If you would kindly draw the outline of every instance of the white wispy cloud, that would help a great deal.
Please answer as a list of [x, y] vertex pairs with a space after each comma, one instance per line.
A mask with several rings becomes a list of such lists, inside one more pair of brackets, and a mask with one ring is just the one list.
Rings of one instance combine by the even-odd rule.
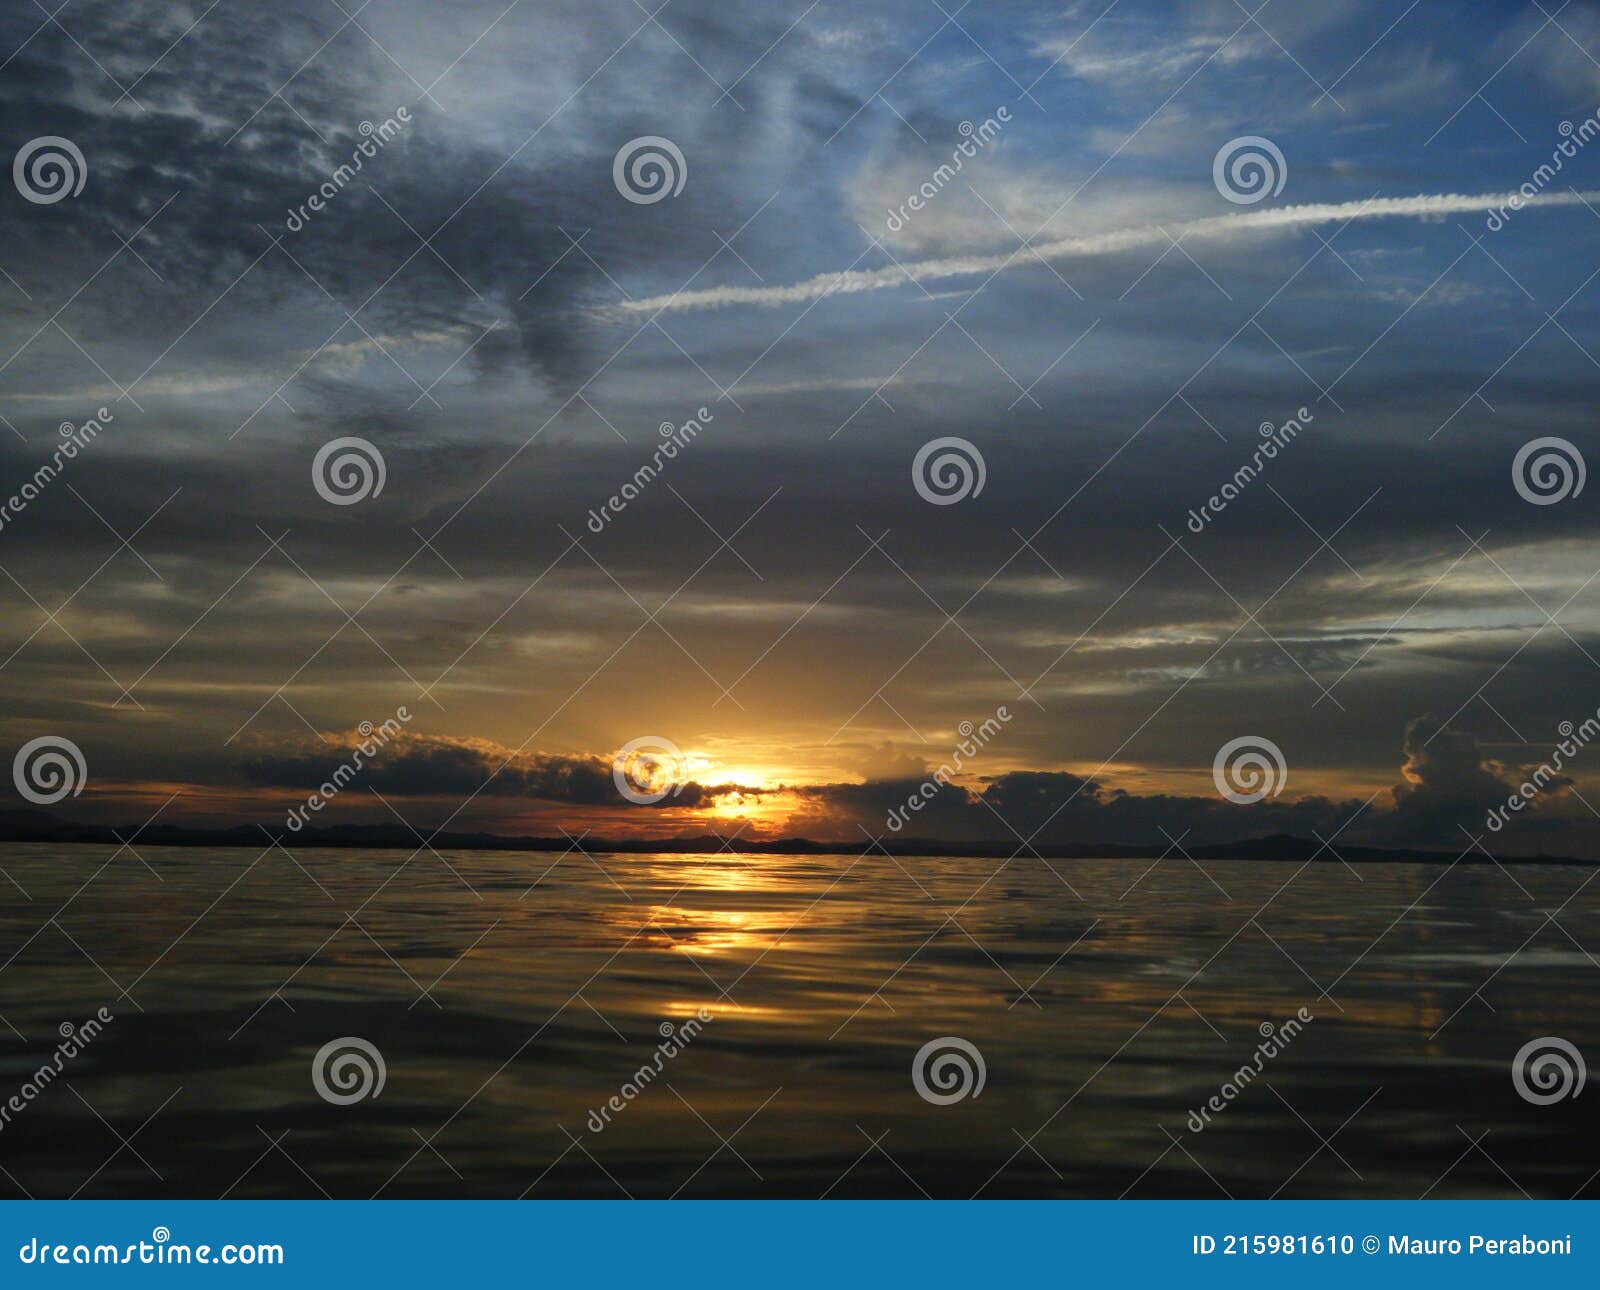
[[[1171, 237], [1185, 241], [1234, 239], [1314, 225], [1380, 218], [1431, 218], [1499, 209], [1511, 205], [1513, 193], [1420, 195], [1353, 202], [1297, 205], [1203, 218], [1159, 226], [1145, 225], [1041, 242], [1016, 252], [930, 258], [871, 270], [850, 270], [820, 275], [789, 285], [712, 287], [628, 301], [616, 308], [622, 314], [711, 309], [742, 305], [774, 306], [807, 302], [833, 295], [866, 292], [968, 276], [992, 274], [1044, 261], [1062, 261], [1116, 254], [1144, 246], [1165, 246]], [[1514, 198], [1522, 207], [1565, 206], [1600, 200], [1600, 191], [1541, 194]]]

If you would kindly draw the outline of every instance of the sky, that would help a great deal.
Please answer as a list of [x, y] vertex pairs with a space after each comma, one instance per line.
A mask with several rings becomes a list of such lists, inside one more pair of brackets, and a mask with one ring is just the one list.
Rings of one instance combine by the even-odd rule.
[[[0, 216], [0, 748], [14, 765], [0, 802], [103, 823], [383, 823], [608, 838], [697, 834], [1194, 845], [1286, 831], [1329, 841], [1600, 855], [1600, 759], [1582, 725], [1600, 708], [1600, 592], [1588, 464], [1600, 361], [1600, 6], [1588, 3], [1017, 3], [466, 3], [73, 4], [56, 12], [13, 4], [0, 15], [0, 120], [14, 167]], [[67, 746], [59, 798], [24, 758]]]

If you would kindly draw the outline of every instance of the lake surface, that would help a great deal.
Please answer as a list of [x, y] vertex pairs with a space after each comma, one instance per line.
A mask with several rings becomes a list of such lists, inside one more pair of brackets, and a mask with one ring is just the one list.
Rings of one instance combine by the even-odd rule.
[[[16, 846], [0, 854], [0, 1102], [32, 1080], [32, 1096], [0, 1129], [0, 1194], [37, 1196], [1026, 1197], [1595, 1196], [1600, 1193], [1600, 1088], [1539, 1106], [1518, 1095], [1511, 1064], [1524, 1043], [1548, 1035], [1600, 1056], [1600, 871], [1582, 867], [1396, 864], [1078, 861], [451, 852]], [[981, 1093], [936, 1105], [917, 1092], [912, 1063], [927, 1041], [954, 1036], [974, 1047], [985, 1070]], [[341, 1106], [318, 1094], [312, 1065], [326, 1043], [362, 1038], [383, 1057], [382, 1092]], [[113, 1017], [40, 1086], [33, 1073], [55, 1059], [63, 1022], [80, 1026], [104, 1007]], [[1269, 1024], [1281, 1047], [1232, 1097], [1221, 1087], [1255, 1058]], [[1195, 1133], [1189, 1115], [1216, 1095], [1223, 1108]], [[681, 1042], [653, 1073], [667, 1024]], [[1283, 1033], [1301, 1008], [1314, 1019]]]

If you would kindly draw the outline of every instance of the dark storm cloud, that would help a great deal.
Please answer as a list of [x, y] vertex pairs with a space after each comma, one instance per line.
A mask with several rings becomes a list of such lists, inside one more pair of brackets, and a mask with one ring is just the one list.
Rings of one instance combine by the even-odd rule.
[[[540, 753], [522, 754], [482, 742], [402, 733], [365, 760], [356, 782], [389, 796], [443, 798], [477, 795], [577, 806], [637, 807], [618, 792], [610, 759]], [[265, 748], [238, 762], [237, 771], [249, 783], [262, 787], [315, 790], [328, 783], [343, 783], [350, 772], [336, 778], [362, 741], [352, 734], [349, 743], [298, 743]], [[706, 785], [687, 780], [656, 804], [665, 809], [702, 809], [729, 795], [760, 796], [760, 790], [732, 784]]]
[[[1179, 840], [1192, 846], [1286, 833], [1307, 837], [1319, 832], [1325, 837], [1362, 811], [1360, 800], [1337, 801], [1316, 797], [1238, 807], [1216, 797], [1128, 793], [1064, 771], [1012, 771], [974, 788], [915, 779], [870, 781], [864, 784], [820, 785], [797, 790], [803, 798], [825, 804], [874, 836], [1025, 843], [1040, 845], [1165, 844]], [[887, 822], [896, 811], [905, 823], [897, 831]], [[906, 806], [914, 798], [923, 801], [919, 810]], [[1371, 838], [1371, 828], [1356, 831]]]
[[[315, 64], [297, 79], [288, 97], [315, 123], [325, 142], [269, 95], [286, 73], [234, 52], [263, 45], [256, 18], [218, 14], [202, 25], [174, 58], [184, 65], [138, 90], [148, 110], [84, 111], [64, 118], [56, 92], [63, 68], [26, 53], [0, 83], [8, 115], [22, 132], [67, 134], [90, 158], [91, 181], [69, 214], [27, 208], [8, 211], [14, 237], [32, 261], [30, 279], [82, 280], [92, 255], [108, 256], [146, 220], [155, 217], [133, 247], [172, 290], [136, 279], [144, 271], [126, 256], [114, 272], [131, 290], [88, 293], [77, 312], [90, 317], [91, 337], [137, 322], [174, 335], [259, 259], [237, 289], [239, 300], [266, 311], [301, 309], [338, 319], [337, 309], [353, 310], [419, 246], [402, 220], [431, 235], [501, 160], [501, 154], [456, 136], [433, 109], [378, 90], [381, 54], [356, 51], [328, 69]], [[569, 245], [552, 224], [555, 206], [582, 227], [588, 185], [553, 158], [538, 175], [517, 167], [479, 197], [475, 216], [510, 234], [488, 240], [448, 228], [436, 245], [460, 278], [423, 252], [360, 316], [374, 330], [398, 318], [429, 325], [473, 323], [474, 290], [514, 282], [524, 288]], [[523, 307], [528, 356], [547, 370], [563, 367], [573, 352], [571, 320], [565, 328], [539, 321], [569, 314], [590, 287], [581, 260], [549, 278], [537, 307]], [[295, 234], [285, 220], [353, 157], [363, 138], [349, 104], [365, 99], [374, 126], [409, 104], [415, 122], [364, 167], [364, 182], [343, 188]], [[62, 222], [68, 222], [75, 241], [63, 243]], [[269, 250], [273, 237], [283, 238], [284, 250]]]
[[[971, 788], [922, 776], [870, 780], [860, 784], [815, 785], [792, 790], [804, 801], [820, 804], [874, 836], [1073, 845], [1124, 844], [1198, 846], [1281, 834], [1367, 844], [1443, 846], [1461, 849], [1483, 833], [1486, 811], [1507, 801], [1520, 779], [1483, 753], [1472, 733], [1446, 727], [1433, 716], [1419, 716], [1406, 724], [1401, 779], [1381, 801], [1311, 795], [1235, 805], [1218, 795], [1136, 794], [1062, 771], [1010, 771]], [[1509, 832], [1531, 834], [1572, 825], [1579, 817], [1556, 804], [1573, 783], [1569, 776], [1540, 777], [1541, 795], [1532, 814], [1510, 817]]]
[[[1487, 826], [1494, 832], [1540, 833], [1570, 826], [1578, 816], [1573, 799], [1576, 780], [1542, 763], [1507, 767], [1483, 752], [1474, 734], [1445, 727], [1431, 713], [1408, 722], [1405, 739], [1404, 782], [1393, 789], [1395, 833], [1416, 838], [1437, 838], [1453, 829], [1475, 837]], [[1526, 785], [1526, 791], [1513, 813], [1506, 808]], [[1492, 813], [1498, 812], [1498, 823], [1488, 823]]]
[[[38, 135], [66, 135], [88, 158], [89, 181], [81, 197], [62, 209], [6, 201], [7, 241], [23, 281], [41, 288], [82, 279], [148, 220], [132, 249], [163, 279], [162, 290], [128, 254], [111, 271], [119, 290], [86, 292], [74, 309], [80, 326], [103, 338], [132, 326], [176, 332], [259, 260], [235, 289], [239, 299], [265, 311], [305, 310], [333, 320], [369, 300], [358, 316], [369, 326], [508, 328], [476, 362], [491, 369], [512, 336], [531, 369], [569, 391], [609, 352], [591, 328], [589, 307], [618, 299], [615, 278], [702, 262], [719, 246], [710, 231], [733, 201], [726, 188], [749, 144], [712, 114], [705, 119], [706, 144], [724, 164], [695, 164], [695, 183], [670, 207], [645, 209], [621, 201], [611, 181], [611, 154], [632, 136], [659, 131], [662, 101], [703, 102], [692, 61], [650, 58], [645, 76], [616, 69], [574, 115], [558, 120], [556, 85], [580, 83], [640, 23], [562, 5], [533, 17], [534, 31], [548, 31], [559, 72], [486, 130], [484, 118], [451, 114], [452, 95], [474, 102], [473, 64], [447, 73], [430, 95], [383, 50], [324, 3], [300, 3], [265, 10], [217, 8], [172, 45], [200, 13], [179, 25], [141, 20], [115, 4], [79, 4], [72, 13], [94, 48], [114, 51], [103, 74], [63, 37], [16, 10], [0, 29], [6, 49], [20, 49], [0, 79], [0, 102], [13, 146]], [[666, 24], [695, 31], [734, 67], [746, 68], [787, 24], [677, 7]], [[361, 163], [361, 175], [309, 212], [306, 205], [379, 126], [404, 108], [411, 121]], [[396, 45], [419, 68], [439, 65], [429, 42], [401, 37]], [[488, 27], [496, 11], [484, 6], [479, 28]], [[760, 74], [741, 88], [758, 96]], [[134, 91], [124, 100], [110, 76]], [[508, 81], [494, 93], [520, 92]]]

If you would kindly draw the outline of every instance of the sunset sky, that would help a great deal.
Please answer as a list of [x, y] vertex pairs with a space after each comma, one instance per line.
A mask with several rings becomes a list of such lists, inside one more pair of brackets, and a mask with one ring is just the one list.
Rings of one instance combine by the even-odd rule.
[[[80, 0], [58, 17], [14, 4], [0, 18], [0, 119], [10, 157], [43, 136], [70, 140], [85, 161], [83, 190], [48, 202], [0, 192], [0, 493], [14, 496], [64, 442], [57, 427], [110, 413], [97, 437], [0, 525], [0, 752], [59, 736], [83, 751], [88, 779], [54, 814], [112, 823], [280, 822], [349, 756], [362, 724], [412, 718], [316, 821], [638, 837], [731, 830], [862, 842], [985, 719], [1009, 716], [903, 831], [944, 839], [1185, 844], [1281, 832], [1466, 850], [1524, 775], [1600, 706], [1599, 485], [1542, 506], [1514, 486], [1519, 449], [1558, 436], [1596, 464], [1600, 328], [1600, 4], [1274, 3], [950, 3], [451, 3], [175, 4], [132, 21], [123, 5]], [[1600, 748], [1580, 752], [1490, 847], [1600, 854]], [[1287, 768], [1277, 795], [1245, 807], [1218, 793], [1213, 758], [1241, 736], [1275, 744]], [[319, 449], [352, 436], [382, 454], [382, 492], [334, 506], [313, 485]], [[612, 755], [644, 737], [677, 746], [676, 793], [645, 807], [618, 796]], [[982, 490], [934, 505], [913, 481], [919, 449], [953, 436], [982, 457]], [[1246, 136], [1271, 142], [1282, 188], [1228, 197], [1218, 155]], [[642, 137], [671, 142], [682, 189], [629, 195], [623, 153]], [[1299, 431], [1223, 509], [1190, 519], [1288, 419]], [[685, 443], [624, 506], [599, 514], [663, 443], [667, 424]], [[332, 183], [366, 139], [360, 175]], [[1534, 200], [1490, 219], [1526, 183]]]

